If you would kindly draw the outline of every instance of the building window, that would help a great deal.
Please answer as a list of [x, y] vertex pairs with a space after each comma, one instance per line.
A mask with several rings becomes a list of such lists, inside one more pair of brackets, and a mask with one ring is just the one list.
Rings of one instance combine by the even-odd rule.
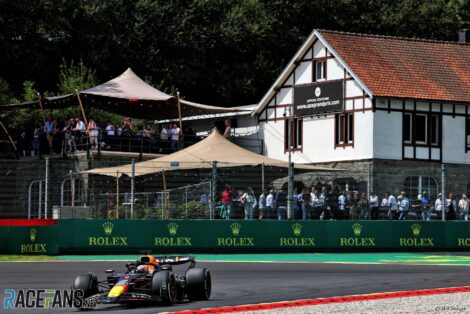
[[412, 114], [406, 113], [405, 113], [403, 117], [403, 139], [404, 143], [411, 144], [412, 140]]
[[406, 144], [415, 144], [433, 146], [438, 146], [440, 142], [440, 119], [439, 115], [434, 114], [416, 113], [404, 113], [403, 118], [403, 142]]
[[354, 140], [354, 117], [353, 113], [347, 113], [345, 114], [337, 114], [335, 117], [335, 135], [336, 133], [335, 143], [337, 146], [352, 145]]
[[404, 185], [404, 190], [410, 200], [416, 200], [418, 195], [422, 195], [423, 192], [427, 192], [429, 196], [433, 199], [435, 199], [438, 193], [438, 182], [434, 177], [430, 176], [410, 176], [405, 178]]
[[[292, 136], [291, 149], [295, 151], [296, 150], [300, 150], [302, 149], [303, 137], [303, 120], [301, 119], [293, 118], [291, 122], [292, 132]], [[285, 127], [284, 138], [284, 148], [287, 153], [288, 150], [288, 135], [289, 131], [288, 129], [289, 119], [286, 119], [285, 122], [284, 129]]]
[[470, 118], [467, 118], [466, 121], [466, 150], [470, 150]]
[[434, 146], [438, 146], [439, 144], [439, 116], [437, 115], [431, 115], [430, 122], [430, 144]]
[[315, 79], [316, 81], [320, 81], [326, 79], [326, 60], [322, 60], [324, 61], [315, 61]]

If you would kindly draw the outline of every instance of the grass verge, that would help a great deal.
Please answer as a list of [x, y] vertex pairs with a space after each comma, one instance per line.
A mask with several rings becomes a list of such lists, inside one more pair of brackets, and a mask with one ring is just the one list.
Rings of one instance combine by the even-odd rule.
[[45, 261], [54, 261], [58, 259], [53, 256], [41, 255], [0, 255], [0, 262], [24, 262]]

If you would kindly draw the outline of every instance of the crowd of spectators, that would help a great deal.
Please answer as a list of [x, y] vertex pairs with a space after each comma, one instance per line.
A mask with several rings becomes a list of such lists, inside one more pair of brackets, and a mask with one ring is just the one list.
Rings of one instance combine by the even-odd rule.
[[[470, 203], [467, 199], [467, 193], [463, 193], [458, 201], [454, 193], [450, 192], [443, 202], [440, 192], [434, 200], [425, 191], [411, 201], [403, 190], [396, 196], [387, 191], [381, 199], [373, 190], [368, 193], [355, 191], [351, 193], [345, 189], [340, 192], [336, 190], [328, 190], [326, 186], [319, 189], [314, 187], [310, 189], [304, 188], [299, 191], [295, 189], [292, 198], [292, 219], [303, 220], [342, 220], [347, 219], [376, 220], [380, 219], [397, 220], [423, 220], [440, 219], [444, 210], [446, 220], [469, 220], [469, 207]], [[265, 189], [257, 198], [252, 188], [237, 191], [226, 185], [219, 201], [216, 212], [217, 218], [224, 219], [244, 218], [248, 220], [255, 219], [272, 219], [283, 220], [287, 219], [287, 207], [288, 200], [287, 193], [282, 189]]]
[[[65, 120], [59, 120], [51, 116], [44, 122], [39, 122], [34, 125], [23, 125], [17, 135], [18, 150], [22, 157], [31, 156], [39, 156], [47, 154], [68, 154], [83, 151], [87, 149], [96, 150], [107, 150], [158, 153], [169, 153], [177, 150], [184, 145], [190, 145], [198, 140], [193, 129], [188, 127], [182, 131], [175, 123], [168, 125], [161, 125], [157, 126], [149, 123], [134, 127], [131, 117], [124, 117], [122, 124], [114, 124], [109, 121], [106, 125], [98, 125], [90, 115], [86, 123], [79, 118], [72, 118]], [[184, 132], [184, 144], [182, 137]]]

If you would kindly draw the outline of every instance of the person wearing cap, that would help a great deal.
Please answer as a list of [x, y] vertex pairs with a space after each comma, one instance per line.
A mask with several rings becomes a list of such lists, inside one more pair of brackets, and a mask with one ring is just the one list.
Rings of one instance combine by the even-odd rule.
[[421, 211], [422, 220], [427, 220], [427, 221], [431, 220], [431, 201], [426, 191], [423, 191], [422, 196], [420, 200], [421, 204], [422, 212]]

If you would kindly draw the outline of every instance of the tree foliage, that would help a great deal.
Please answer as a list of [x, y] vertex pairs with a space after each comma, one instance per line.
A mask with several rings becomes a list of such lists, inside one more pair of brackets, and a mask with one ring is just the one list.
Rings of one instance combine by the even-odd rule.
[[[120, 74], [128, 67], [132, 67], [138, 75], [156, 83], [159, 88], [173, 91], [177, 88], [184, 97], [194, 101], [217, 105], [239, 105], [257, 102], [311, 31], [317, 28], [366, 33], [456, 41], [458, 29], [470, 27], [470, 0], [284, 0], [200, 0], [188, 1], [140, 0], [136, 1], [118, 0], [97, 1], [93, 0], [0, 0], [0, 73], [18, 99], [21, 95], [24, 81], [36, 82], [35, 88], [42, 93], [47, 90], [56, 93], [72, 92], [92, 82], [103, 82]], [[64, 81], [63, 64], [73, 65], [73, 71], [66, 74], [68, 81]], [[93, 70], [86, 74], [81, 72], [83, 63]], [[73, 77], [82, 77], [85, 81], [74, 81]], [[70, 60], [82, 60], [75, 64]]]

